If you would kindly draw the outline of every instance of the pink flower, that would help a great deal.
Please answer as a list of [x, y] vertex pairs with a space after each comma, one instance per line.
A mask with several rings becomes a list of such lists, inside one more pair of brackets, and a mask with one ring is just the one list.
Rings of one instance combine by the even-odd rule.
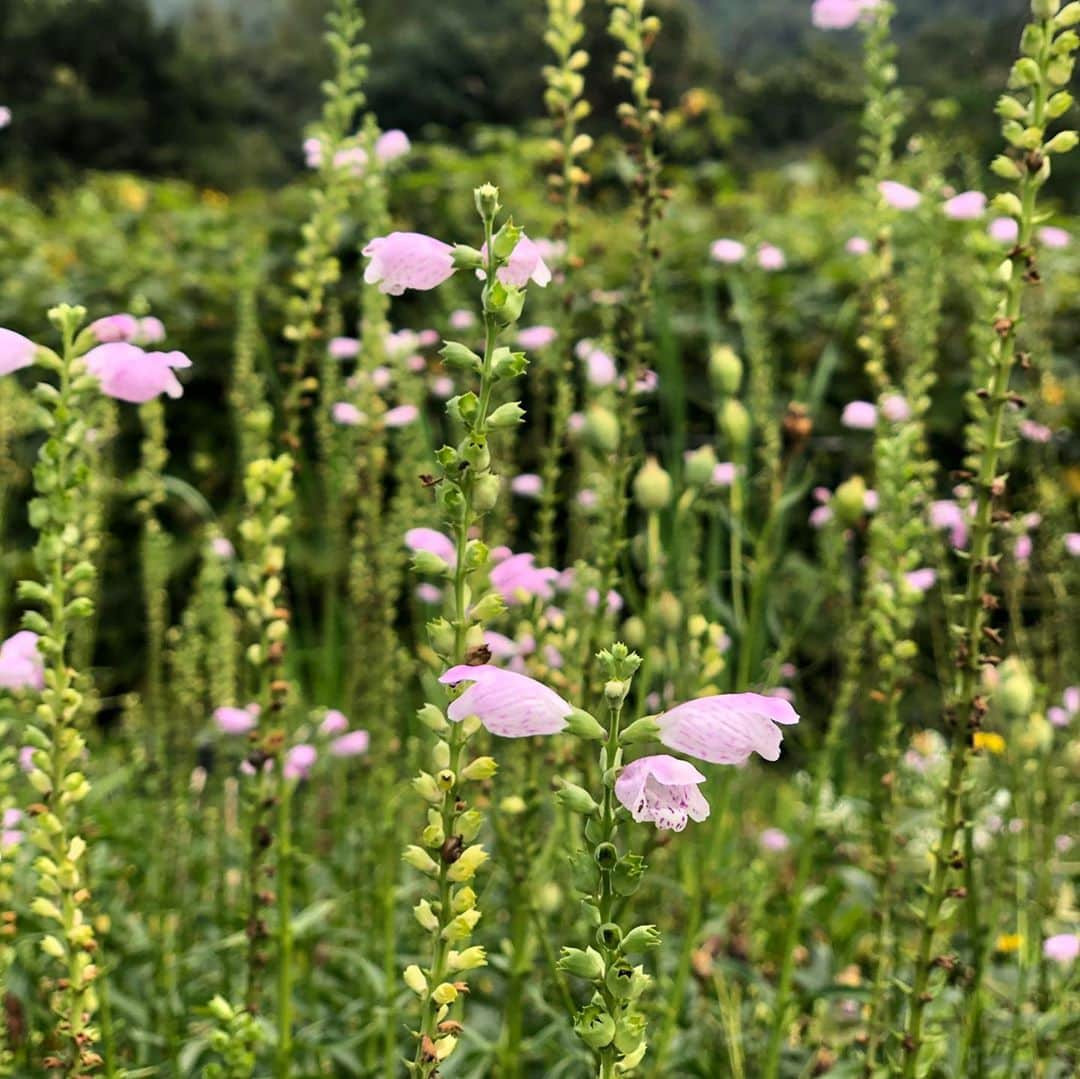
[[512, 478], [510, 485], [512, 492], [522, 497], [535, 498], [539, 496], [542, 490], [542, 480], [540, 476], [535, 474], [524, 473]]
[[850, 254], [860, 256], [868, 254], [871, 248], [868, 240], [861, 236], [853, 236], [846, 241], [845, 250]]
[[667, 747], [715, 764], [743, 764], [755, 750], [763, 758], [770, 761], [778, 760], [783, 735], [779, 725], [796, 724], [800, 718], [790, 703], [779, 698], [753, 693], [736, 693], [709, 696], [685, 702], [658, 717], [660, 729], [659, 740]]
[[639, 758], [622, 769], [615, 783], [615, 794], [621, 804], [626, 807], [636, 822], [652, 821], [660, 830], [683, 831], [689, 819], [701, 822], [708, 818], [711, 809], [697, 786], [707, 779], [690, 763], [665, 754]]
[[436, 397], [443, 400], [450, 398], [453, 394], [455, 389], [453, 379], [448, 376], [439, 376], [432, 381], [431, 386], [431, 393]]
[[522, 329], [517, 336], [517, 343], [521, 348], [531, 350], [538, 350], [546, 347], [555, 341], [558, 335], [554, 328], [544, 325], [539, 325]]
[[332, 741], [329, 745], [329, 751], [332, 756], [343, 757], [349, 757], [361, 755], [368, 751], [370, 740], [368, 732], [364, 730], [354, 730]]
[[360, 343], [356, 338], [339, 336], [331, 339], [328, 344], [328, 354], [334, 359], [345, 359], [352, 358], [358, 355], [360, 347]]
[[308, 168], [319, 168], [322, 162], [323, 154], [322, 141], [317, 137], [313, 136], [304, 140], [302, 146], [305, 157], [305, 162]]
[[949, 500], [938, 500], [931, 503], [929, 509], [929, 519], [934, 528], [950, 530], [950, 539], [954, 548], [961, 549], [966, 546], [968, 537], [968, 530], [966, 518], [960, 507], [956, 502]]
[[309, 744], [301, 743], [290, 748], [286, 755], [282, 770], [284, 778], [298, 780], [307, 778], [317, 758], [317, 751], [315, 747]]
[[344, 426], [357, 426], [363, 424], [367, 417], [358, 407], [350, 402], [340, 401], [331, 405], [331, 416], [334, 423]]
[[99, 318], [90, 324], [89, 329], [101, 343], [124, 342], [132, 342], [138, 334], [138, 320], [130, 314], [124, 313], [119, 313]]
[[710, 256], [714, 261], [724, 264], [733, 264], [741, 262], [745, 257], [747, 249], [744, 244], [733, 239], [723, 238], [713, 242], [710, 247]]
[[515, 641], [503, 634], [490, 630], [484, 632], [484, 641], [493, 657], [504, 659], [512, 658], [518, 654], [519, 648]]
[[377, 159], [384, 164], [392, 161], [408, 153], [411, 148], [411, 143], [405, 132], [399, 129], [392, 129], [382, 133], [375, 142], [374, 151]]
[[591, 347], [580, 356], [585, 366], [585, 377], [589, 384], [596, 387], [604, 387], [614, 384], [617, 378], [617, 371], [614, 359], [607, 352], [595, 347]]
[[451, 313], [449, 320], [451, 327], [457, 330], [466, 330], [474, 326], [476, 322], [476, 316], [472, 311], [465, 309], [457, 309]]
[[8, 374], [31, 365], [33, 361], [37, 347], [33, 341], [19, 334], [5, 328], [0, 328], [0, 375]]
[[871, 430], [875, 427], [877, 420], [877, 409], [872, 403], [864, 401], [851, 401], [844, 407], [841, 417], [841, 424], [849, 429], [860, 430]]
[[822, 30], [841, 30], [850, 28], [856, 24], [864, 13], [876, 7], [879, 0], [814, 0], [811, 10], [812, 26]]
[[653, 393], [657, 390], [659, 383], [659, 377], [656, 371], [647, 368], [642, 371], [633, 388], [635, 394], [649, 394]]
[[348, 729], [348, 721], [344, 714], [338, 710], [331, 709], [327, 711], [319, 727], [320, 733], [326, 736], [340, 734]]
[[833, 512], [830, 506], [826, 505], [819, 505], [812, 510], [808, 519], [809, 523], [812, 528], [819, 529], [825, 526], [833, 517]]
[[6, 106], [0, 106], [0, 131], [10, 125], [12, 118], [12, 112], [10, 108]]
[[365, 272], [365, 281], [370, 284], [378, 284], [380, 291], [390, 295], [401, 295], [406, 289], [429, 290], [438, 286], [448, 279], [454, 271], [451, 246], [437, 239], [420, 233], [394, 232], [387, 236], [373, 238], [363, 249], [362, 254], [371, 260]]
[[1064, 690], [1062, 699], [1065, 708], [1072, 716], [1080, 712], [1080, 686], [1070, 686]]
[[1001, 243], [1014, 244], [1018, 238], [1018, 224], [1015, 219], [1008, 217], [998, 217], [991, 220], [987, 230], [990, 237], [996, 241]]
[[358, 177], [362, 176], [366, 170], [368, 158], [367, 152], [360, 146], [343, 147], [334, 153], [333, 164], [335, 168], [348, 170], [353, 176]]
[[172, 398], [182, 397], [183, 389], [175, 374], [175, 370], [191, 367], [191, 360], [180, 351], [164, 352], [147, 352], [135, 345], [124, 342], [115, 342], [100, 345], [89, 351], [84, 358], [88, 372], [98, 379], [102, 392], [115, 399], [130, 403], [146, 403], [163, 393]]
[[138, 325], [135, 340], [141, 344], [153, 344], [162, 341], [166, 335], [165, 327], [161, 320], [153, 316], [147, 316], [138, 320]]
[[1071, 557], [1080, 557], [1080, 532], [1065, 533], [1064, 540], [1066, 551]]
[[598, 506], [599, 498], [597, 494], [594, 490], [586, 488], [578, 492], [575, 500], [577, 505], [582, 509], [589, 512]]
[[909, 572], [905, 574], [906, 583], [914, 590], [921, 593], [928, 591], [933, 587], [937, 579], [936, 571], [932, 568], [921, 568]]
[[1057, 934], [1046, 939], [1043, 946], [1043, 954], [1047, 958], [1061, 964], [1072, 963], [1080, 954], [1080, 935], [1073, 933]]
[[535, 596], [549, 600], [553, 594], [553, 584], [560, 574], [553, 568], [535, 566], [535, 556], [530, 553], [520, 553], [507, 558], [491, 570], [490, 579], [492, 586], [499, 591], [508, 605], [513, 606], [526, 602]]
[[920, 204], [922, 196], [914, 189], [898, 182], [885, 180], [878, 184], [879, 191], [887, 204], [895, 209], [903, 211], [909, 211], [914, 209]]
[[786, 257], [781, 249], [771, 244], [763, 243], [758, 246], [756, 253], [756, 259], [760, 268], [767, 271], [776, 271], [783, 270], [786, 266]]
[[1015, 560], [1019, 563], [1026, 563], [1030, 560], [1033, 549], [1033, 543], [1030, 537], [1026, 533], [1018, 536], [1015, 543], [1013, 552]]
[[[606, 606], [608, 611], [615, 613], [622, 609], [624, 602], [622, 597], [615, 589], [608, 590]], [[587, 607], [591, 610], [596, 610], [599, 605], [600, 597], [599, 590], [594, 587], [587, 590], [585, 596], [585, 600]]]
[[1017, 430], [1024, 439], [1035, 443], [1044, 444], [1050, 442], [1053, 437], [1053, 431], [1047, 426], [1030, 419], [1024, 419], [1019, 422]]
[[1049, 248], [1061, 249], [1069, 246], [1071, 239], [1070, 234], [1062, 228], [1051, 226], [1046, 226], [1037, 230], [1037, 238], [1043, 245]]
[[467, 681], [472, 683], [448, 708], [447, 714], [450, 721], [459, 722], [475, 714], [490, 733], [509, 738], [554, 734], [566, 728], [566, 718], [574, 709], [551, 689], [529, 677], [489, 665], [473, 666], [459, 665], [449, 669], [438, 679], [442, 684], [455, 685]]
[[18, 755], [18, 763], [21, 770], [25, 773], [31, 773], [36, 767], [34, 760], [35, 750], [33, 746], [24, 746], [20, 748]]
[[426, 551], [442, 559], [451, 567], [456, 564], [456, 548], [454, 543], [442, 533], [430, 528], [420, 527], [408, 530], [405, 535], [405, 544], [411, 551]]
[[947, 200], [943, 205], [945, 215], [955, 220], [973, 220], [979, 218], [985, 213], [987, 202], [986, 196], [980, 191], [970, 190], [961, 193]]
[[880, 405], [882, 414], [889, 422], [898, 423], [906, 422], [911, 417], [911, 411], [907, 401], [901, 394], [893, 393], [882, 398]]
[[437, 586], [428, 582], [423, 582], [416, 587], [415, 594], [418, 600], [423, 603], [431, 605], [437, 605], [441, 603], [443, 594], [441, 589]]
[[872, 489], [867, 489], [865, 493], [863, 503], [865, 512], [870, 513], [874, 513], [878, 510], [880, 502], [879, 496], [876, 490]]
[[0, 689], [41, 691], [44, 687], [44, 659], [38, 649], [39, 634], [26, 630], [17, 632], [0, 644]]
[[551, 273], [542, 258], [540, 248], [523, 233], [506, 264], [497, 271], [496, 277], [504, 284], [519, 288], [527, 286], [530, 280], [541, 287], [545, 287], [551, 280]]
[[718, 462], [714, 468], [711, 477], [711, 483], [715, 486], [722, 488], [730, 488], [735, 481], [737, 473], [737, 466], [732, 462]]
[[383, 418], [384, 425], [389, 428], [400, 428], [411, 424], [419, 418], [419, 410], [415, 405], [405, 404], [394, 408], [387, 411]]
[[252, 703], [245, 708], [223, 706], [216, 709], [213, 714], [213, 720], [221, 732], [228, 735], [242, 735], [254, 729], [257, 724], [260, 709], [257, 704]]
[[762, 831], [759, 837], [760, 844], [767, 851], [778, 853], [785, 851], [790, 847], [790, 839], [783, 831], [777, 828], [770, 827]]
[[439, 333], [435, 329], [429, 328], [420, 331], [417, 335], [417, 343], [420, 348], [431, 348], [438, 344], [441, 338]]

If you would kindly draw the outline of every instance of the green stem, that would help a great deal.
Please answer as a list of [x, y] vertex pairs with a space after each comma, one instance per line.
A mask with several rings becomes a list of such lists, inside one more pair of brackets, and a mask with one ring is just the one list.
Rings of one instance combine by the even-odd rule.
[[291, 805], [293, 785], [283, 774], [280, 780], [277, 821], [277, 898], [279, 945], [278, 966], [277, 1037], [275, 1079], [287, 1079], [291, 1071], [292, 1049], [292, 977], [293, 933], [291, 912], [292, 862], [291, 827]]

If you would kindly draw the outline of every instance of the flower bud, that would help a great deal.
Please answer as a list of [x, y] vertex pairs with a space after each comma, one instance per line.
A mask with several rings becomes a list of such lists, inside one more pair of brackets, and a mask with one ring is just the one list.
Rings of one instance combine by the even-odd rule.
[[478, 968], [487, 964], [485, 948], [478, 946], [472, 946], [460, 952], [451, 949], [447, 956], [447, 966], [453, 972], [460, 972]]
[[473, 508], [480, 513], [488, 512], [496, 505], [500, 491], [501, 484], [499, 478], [494, 474], [487, 472], [477, 477], [473, 489]]
[[859, 474], [851, 477], [838, 487], [830, 503], [836, 514], [838, 521], [845, 525], [854, 524], [864, 516], [867, 486], [864, 479]]
[[442, 937], [449, 942], [456, 943], [468, 940], [480, 919], [481, 913], [477, 908], [473, 907], [452, 918], [442, 932]]
[[474, 877], [478, 869], [487, 861], [489, 856], [482, 845], [477, 844], [467, 848], [461, 855], [449, 868], [447, 872], [447, 878], [456, 883], [469, 881]]
[[731, 446], [737, 449], [745, 446], [750, 436], [751, 424], [749, 414], [741, 402], [734, 398], [725, 399], [720, 411], [719, 420], [721, 429]]
[[633, 928], [623, 939], [621, 949], [625, 954], [634, 954], [659, 946], [661, 942], [661, 937], [656, 925], [643, 925]]
[[1058, 133], [1045, 144], [1043, 148], [1045, 153], [1052, 154], [1058, 154], [1070, 152], [1080, 143], [1080, 135], [1074, 130], [1066, 130]]
[[453, 1003], [457, 999], [458, 995], [457, 988], [451, 983], [445, 982], [437, 986], [431, 995], [432, 999], [439, 1005], [448, 1005]]
[[415, 572], [425, 575], [444, 576], [449, 572], [449, 564], [441, 557], [427, 550], [418, 550], [413, 553], [411, 561], [412, 567]]
[[710, 482], [715, 468], [718, 462], [715, 451], [710, 445], [705, 445], [687, 456], [686, 460], [685, 473], [687, 484], [696, 487], [701, 487]]
[[1030, 714], [1034, 701], [1034, 686], [1025, 666], [1017, 657], [1009, 657], [998, 669], [1000, 681], [993, 699], [1008, 715], [1019, 718], [1025, 718]]
[[520, 407], [520, 402], [512, 401], [499, 406], [488, 416], [487, 426], [494, 430], [510, 428], [519, 425], [525, 415], [525, 410]]
[[499, 189], [490, 183], [486, 183], [474, 189], [474, 199], [477, 211], [484, 220], [489, 220], [497, 214], [500, 208], [499, 199]]
[[599, 810], [599, 806], [589, 793], [583, 788], [571, 783], [565, 783], [556, 793], [557, 802], [573, 812], [589, 816], [593, 815]]
[[419, 996], [424, 997], [427, 992], [427, 981], [418, 965], [412, 964], [405, 968], [403, 975], [403, 979], [407, 987]]
[[433, 804], [441, 803], [443, 799], [443, 794], [433, 776], [426, 772], [421, 771], [419, 775], [412, 780], [413, 789], [425, 800]]
[[619, 735], [619, 742], [622, 746], [654, 741], [658, 738], [660, 731], [659, 725], [655, 718], [650, 716], [641, 718], [622, 729]]
[[403, 854], [403, 859], [407, 864], [421, 872], [436, 878], [440, 872], [438, 866], [429, 854], [419, 846], [409, 844]]
[[683, 611], [681, 602], [672, 592], [665, 590], [659, 596], [657, 602], [657, 611], [661, 624], [668, 632], [675, 633], [683, 623]]
[[476, 902], [476, 893], [472, 888], [466, 885], [456, 890], [451, 901], [451, 909], [453, 914], [457, 915], [473, 908]]
[[633, 491], [635, 499], [640, 507], [649, 512], [659, 512], [670, 504], [672, 493], [672, 483], [670, 475], [662, 468], [654, 457], [649, 457], [633, 481]]
[[431, 907], [429, 901], [425, 899], [421, 899], [413, 908], [413, 913], [419, 925], [427, 932], [435, 932], [439, 926], [439, 921]]
[[575, 1017], [574, 1024], [574, 1030], [585, 1043], [595, 1049], [604, 1048], [612, 1043], [615, 1033], [615, 1023], [611, 1016], [598, 1005], [592, 1004], [580, 1010]]
[[588, 408], [585, 417], [584, 436], [590, 447], [600, 453], [613, 453], [619, 446], [619, 426], [617, 418], [611, 411], [599, 405], [593, 405]]
[[449, 655], [455, 647], [456, 637], [453, 627], [447, 619], [441, 617], [429, 621], [426, 626], [430, 643], [433, 649], [441, 655]]
[[1060, 8], [1060, 0], [1031, 0], [1031, 10], [1032, 14], [1036, 19], [1045, 20], [1053, 18], [1057, 15]]
[[729, 345], [717, 345], [712, 349], [709, 360], [709, 377], [714, 390], [719, 394], [730, 396], [737, 392], [743, 376], [743, 365], [741, 359]]
[[606, 737], [607, 731], [591, 714], [580, 709], [574, 709], [566, 718], [567, 729], [576, 736], [589, 740], [598, 740]]
[[557, 965], [560, 970], [573, 976], [587, 980], [596, 981], [603, 977], [605, 968], [601, 955], [590, 946], [584, 950], [570, 947], [563, 947]]
[[461, 773], [461, 779], [468, 781], [480, 781], [488, 779], [495, 775], [498, 767], [497, 763], [491, 756], [484, 756], [475, 759], [468, 764]]

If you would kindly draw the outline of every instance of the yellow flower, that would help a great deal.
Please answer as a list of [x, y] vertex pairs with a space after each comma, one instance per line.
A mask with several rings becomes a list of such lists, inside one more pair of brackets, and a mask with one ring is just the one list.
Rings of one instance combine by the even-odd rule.
[[996, 732], [989, 732], [979, 731], [974, 734], [973, 743], [975, 749], [984, 749], [995, 755], [1002, 755], [1006, 747], [1006, 743], [1002, 735]]
[[1022, 937], [1018, 934], [1003, 934], [998, 936], [995, 946], [997, 951], [1003, 953], [1010, 953], [1018, 951], [1022, 943]]

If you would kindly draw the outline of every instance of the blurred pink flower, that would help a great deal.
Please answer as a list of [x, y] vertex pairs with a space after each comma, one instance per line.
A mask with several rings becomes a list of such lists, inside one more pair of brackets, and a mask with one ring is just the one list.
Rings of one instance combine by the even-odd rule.
[[333, 157], [334, 168], [347, 170], [355, 177], [362, 176], [366, 170], [368, 158], [367, 152], [361, 146], [350, 146], [337, 150]]
[[304, 140], [302, 146], [305, 157], [305, 162], [308, 168], [320, 168], [323, 156], [322, 142], [318, 137], [313, 136]]
[[339, 336], [331, 339], [328, 344], [328, 354], [334, 359], [345, 359], [352, 358], [358, 355], [360, 348], [360, 343], [358, 339], [350, 337]]
[[654, 370], [646, 368], [642, 371], [633, 388], [635, 394], [649, 394], [653, 393], [657, 390], [659, 383], [659, 376]]
[[415, 593], [416, 597], [423, 603], [431, 605], [437, 605], [441, 602], [443, 594], [441, 589], [429, 582], [423, 582], [417, 586]]
[[476, 323], [476, 316], [471, 310], [465, 309], [456, 309], [450, 315], [449, 320], [451, 327], [457, 330], [465, 330], [473, 327]]
[[897, 210], [908, 211], [915, 209], [920, 203], [922, 198], [919, 192], [908, 186], [895, 181], [885, 180], [878, 184], [879, 191], [887, 204]]
[[145, 403], [164, 393], [171, 398], [181, 398], [183, 390], [174, 370], [191, 367], [191, 360], [181, 352], [147, 352], [135, 345], [123, 341], [98, 345], [87, 353], [84, 359], [88, 372], [98, 379], [102, 392], [115, 399], [130, 403]]
[[542, 480], [539, 475], [528, 473], [522, 473], [512, 479], [510, 485], [512, 492], [522, 497], [535, 498], [539, 496], [542, 490]]
[[833, 511], [829, 505], [819, 505], [812, 510], [808, 519], [810, 526], [817, 529], [824, 527], [833, 517]]
[[222, 536], [215, 536], [210, 543], [210, 547], [215, 556], [224, 560], [233, 558], [235, 555], [235, 550], [231, 542], [226, 538]]
[[355, 405], [350, 402], [340, 401], [331, 405], [331, 417], [336, 424], [344, 426], [357, 426], [363, 424], [366, 420], [366, 415]]
[[329, 736], [339, 734], [348, 729], [348, 721], [344, 714], [338, 710], [331, 709], [327, 711], [318, 729], [322, 735]]
[[0, 644], [0, 689], [41, 691], [44, 687], [44, 660], [38, 648], [39, 635], [29, 630], [20, 630]]
[[551, 689], [529, 677], [489, 665], [474, 666], [458, 665], [449, 669], [438, 679], [442, 684], [453, 685], [468, 681], [473, 683], [451, 703], [446, 713], [451, 721], [459, 722], [475, 714], [490, 733], [509, 738], [554, 734], [566, 728], [566, 718], [574, 709]]
[[133, 341], [138, 332], [138, 321], [133, 315], [125, 313], [119, 313], [102, 317], [90, 323], [89, 328], [100, 343], [127, 342]]
[[387, 236], [373, 238], [363, 249], [362, 254], [371, 259], [365, 272], [364, 279], [368, 284], [378, 284], [381, 291], [390, 295], [401, 295], [406, 289], [429, 290], [438, 286], [448, 279], [454, 271], [451, 246], [435, 238], [423, 234], [410, 232], [393, 232]]
[[389, 428], [399, 428], [414, 423], [419, 417], [419, 409], [413, 404], [403, 404], [387, 411], [383, 418], [384, 425]]
[[777, 828], [771, 827], [762, 831], [759, 838], [762, 847], [769, 851], [777, 853], [787, 850], [790, 846], [790, 839], [783, 831]]
[[710, 480], [714, 486], [722, 488], [730, 488], [735, 481], [737, 473], [737, 467], [735, 463], [731, 462], [718, 462], [713, 469]]
[[909, 572], [905, 574], [906, 583], [913, 589], [919, 592], [924, 593], [933, 587], [937, 579], [937, 574], [935, 570], [931, 568], [921, 568]]
[[364, 754], [368, 751], [370, 740], [368, 732], [364, 730], [354, 730], [331, 741], [328, 748], [330, 755], [338, 757], [350, 757]]
[[452, 568], [456, 563], [456, 547], [452, 540], [442, 533], [434, 529], [423, 527], [419, 527], [408, 530], [405, 535], [405, 544], [411, 551], [426, 551], [444, 560]]
[[398, 129], [392, 129], [382, 133], [375, 142], [374, 150], [376, 158], [383, 163], [388, 163], [408, 153], [411, 148], [411, 143], [405, 132]]
[[614, 384], [617, 378], [617, 371], [615, 362], [612, 356], [600, 348], [593, 347], [580, 356], [585, 366], [585, 376], [588, 383], [596, 387], [604, 387]]
[[501, 283], [522, 289], [531, 281], [543, 288], [551, 281], [551, 273], [544, 262], [539, 247], [523, 233], [506, 264], [497, 271], [496, 276]]
[[865, 238], [861, 236], [853, 236], [846, 241], [845, 250], [850, 254], [858, 256], [866, 255], [870, 252], [871, 248], [869, 241]]
[[889, 422], [898, 423], [906, 422], [911, 417], [911, 411], [907, 401], [901, 394], [891, 393], [882, 398], [880, 405], [882, 414]]
[[158, 343], [166, 337], [166, 331], [164, 325], [161, 320], [153, 316], [146, 316], [138, 320], [135, 341], [142, 345]]
[[1019, 229], [1017, 221], [1010, 217], [998, 217], [991, 220], [987, 230], [990, 237], [996, 241], [1002, 243], [1012, 244], [1017, 241]]
[[713, 242], [710, 247], [710, 256], [714, 261], [725, 264], [733, 264], [741, 262], [745, 258], [747, 250], [744, 244], [733, 239], [723, 238]]
[[7, 106], [0, 106], [0, 131], [10, 125], [12, 118], [12, 110]]
[[1064, 543], [1067, 553], [1073, 557], [1080, 557], [1080, 532], [1071, 532], [1064, 535]]
[[880, 0], [814, 0], [811, 10], [811, 22], [814, 27], [824, 30], [837, 30], [848, 29], [855, 25], [863, 14], [877, 6]]
[[1043, 946], [1043, 953], [1046, 958], [1061, 964], [1070, 964], [1080, 955], [1080, 934], [1072, 933], [1065, 933], [1052, 936], [1046, 939]]
[[1036, 234], [1040, 243], [1049, 248], [1062, 249], [1070, 245], [1071, 239], [1070, 234], [1062, 228], [1053, 226], [1045, 226], [1038, 229]]
[[955, 220], [973, 220], [981, 217], [985, 213], [987, 202], [987, 196], [980, 191], [970, 190], [956, 195], [946, 201], [943, 205], [945, 215]]
[[743, 764], [755, 750], [763, 758], [770, 761], [779, 760], [782, 737], [781, 725], [796, 724], [800, 719], [791, 703], [779, 698], [753, 693], [734, 693], [703, 697], [680, 704], [658, 717], [660, 728], [659, 740], [667, 747], [715, 764]]
[[875, 427], [877, 420], [877, 409], [872, 403], [858, 400], [849, 402], [843, 409], [841, 417], [841, 424], [849, 429], [860, 430], [871, 430]]
[[249, 732], [257, 725], [260, 707], [253, 703], [244, 708], [228, 706], [223, 706], [216, 709], [213, 714], [213, 721], [221, 732], [228, 735], [240, 735]]
[[0, 375], [8, 374], [31, 365], [37, 348], [35, 343], [22, 335], [5, 328], [0, 328]]
[[18, 755], [18, 763], [21, 771], [28, 773], [33, 771], [35, 767], [34, 757], [35, 751], [34, 746], [24, 746], [20, 748]]
[[283, 766], [283, 776], [287, 779], [306, 779], [317, 758], [317, 750], [313, 745], [301, 743], [290, 748], [286, 754]]
[[578, 506], [582, 509], [588, 511], [596, 508], [599, 502], [598, 494], [592, 489], [586, 488], [578, 492], [575, 500]]
[[767, 271], [776, 271], [783, 270], [786, 266], [786, 257], [783, 251], [777, 246], [767, 243], [763, 243], [758, 246], [756, 253], [756, 259], [760, 268]]
[[691, 763], [664, 754], [641, 757], [625, 766], [621, 771], [615, 783], [615, 794], [620, 803], [629, 810], [636, 822], [652, 822], [661, 830], [683, 831], [689, 819], [700, 822], [708, 818], [710, 811], [708, 803], [697, 786], [707, 779]]
[[1033, 549], [1033, 543], [1030, 536], [1023, 534], [1018, 536], [1015, 543], [1013, 552], [1015, 560], [1020, 563], [1026, 563], [1030, 560]]
[[552, 327], [544, 325], [539, 325], [521, 329], [517, 336], [517, 343], [521, 348], [529, 350], [538, 350], [546, 347], [555, 341], [558, 335], [556, 330]]
[[1017, 430], [1021, 437], [1028, 441], [1043, 444], [1050, 442], [1053, 437], [1053, 431], [1047, 426], [1030, 419], [1023, 419], [1018, 423]]
[[508, 605], [513, 606], [523, 603], [536, 596], [545, 599], [550, 599], [554, 593], [553, 585], [559, 574], [557, 570], [549, 567], [535, 567], [535, 555], [529, 553], [520, 553], [507, 558], [492, 569], [490, 573], [491, 585], [498, 590]]
[[951, 500], [937, 500], [930, 503], [929, 518], [933, 527], [950, 531], [950, 539], [954, 548], [961, 549], [966, 546], [968, 537], [968, 529], [966, 517], [963, 511], [957, 503]]

